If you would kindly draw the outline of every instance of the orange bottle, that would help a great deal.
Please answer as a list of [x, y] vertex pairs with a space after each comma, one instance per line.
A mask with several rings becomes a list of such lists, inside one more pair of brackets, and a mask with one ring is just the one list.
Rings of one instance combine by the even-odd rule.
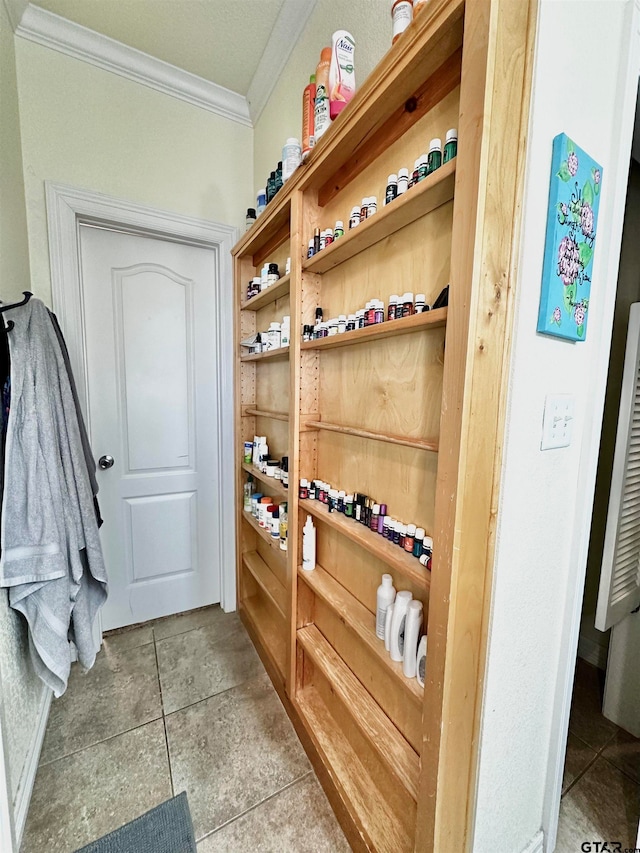
[[322, 49], [319, 62], [316, 71], [315, 123], [314, 131], [316, 143], [330, 126], [329, 75], [332, 52], [331, 47], [326, 47]]
[[302, 160], [306, 160], [311, 150], [315, 144], [315, 122], [314, 118], [316, 91], [316, 80], [315, 75], [311, 75], [309, 84], [305, 88], [303, 93], [302, 112]]

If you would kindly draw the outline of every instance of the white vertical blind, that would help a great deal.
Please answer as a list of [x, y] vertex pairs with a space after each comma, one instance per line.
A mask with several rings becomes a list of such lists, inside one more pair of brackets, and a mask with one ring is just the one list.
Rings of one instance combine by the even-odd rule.
[[595, 624], [603, 632], [619, 622], [640, 604], [640, 302], [631, 305], [626, 351], [607, 519], [599, 593]]

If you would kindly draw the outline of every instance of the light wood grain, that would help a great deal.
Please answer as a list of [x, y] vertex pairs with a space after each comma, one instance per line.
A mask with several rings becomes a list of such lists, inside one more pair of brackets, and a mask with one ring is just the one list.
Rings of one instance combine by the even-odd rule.
[[254, 479], [265, 485], [265, 492], [267, 492], [279, 501], [287, 501], [289, 498], [288, 488], [284, 487], [281, 481], [262, 473], [257, 467], [251, 464], [242, 462], [242, 467], [243, 470], [254, 477]]
[[241, 362], [260, 362], [270, 360], [289, 359], [289, 347], [280, 347], [280, 348], [264, 352], [244, 355], [240, 358]]
[[[243, 555], [243, 562], [246, 567], [251, 573], [265, 595], [278, 611], [284, 621], [285, 617], [286, 605], [286, 591], [284, 587], [271, 571], [269, 567], [256, 551], [248, 552]], [[281, 634], [284, 642], [285, 634], [283, 621]]]
[[283, 562], [286, 558], [286, 552], [281, 551], [279, 547], [279, 540], [274, 539], [266, 529], [260, 527], [256, 519], [249, 513], [243, 511], [242, 516], [242, 521], [254, 531], [263, 542], [270, 546], [274, 553], [279, 556]]
[[314, 429], [331, 431], [356, 437], [379, 441], [387, 443], [410, 447], [427, 451], [437, 452], [438, 448], [438, 442], [434, 440], [407, 438], [400, 436], [356, 428], [324, 421], [312, 420], [306, 420], [304, 425], [306, 429]]
[[446, 325], [447, 308], [442, 308], [391, 321], [387, 321], [359, 329], [307, 342], [301, 344], [301, 350], [323, 350], [369, 342], [410, 333], [429, 328], [440, 328]]
[[468, 175], [456, 185], [452, 257], [452, 295], [447, 333], [438, 493], [433, 574], [429, 620], [442, 626], [428, 647], [422, 778], [419, 802], [417, 849], [471, 851], [472, 845], [480, 721], [491, 593], [495, 529], [497, 515], [515, 276], [520, 226], [520, 216], [537, 6], [535, 0], [514, 4], [506, 0], [480, 0], [466, 6], [462, 79], [460, 137], [467, 142], [460, 150], [458, 175]]
[[421, 706], [424, 692], [415, 679], [407, 679], [403, 673], [402, 664], [391, 660], [389, 653], [386, 651], [383, 640], [378, 639], [375, 633], [375, 616], [344, 588], [333, 579], [318, 563], [314, 571], [308, 572], [299, 567], [299, 575], [315, 594], [325, 601], [390, 673], [402, 689], [404, 695]]
[[406, 832], [396, 812], [388, 806], [385, 799], [371, 781], [370, 775], [360, 756], [354, 749], [339, 727], [317, 690], [307, 686], [297, 694], [295, 704], [310, 737], [321, 756], [335, 786], [351, 812], [354, 820], [361, 832], [367, 849], [381, 853], [406, 853], [413, 849], [412, 837]]
[[374, 749], [378, 751], [383, 761], [387, 764], [397, 783], [405, 788], [412, 798], [416, 799], [419, 770], [419, 760], [418, 756], [349, 670], [315, 626], [310, 625], [297, 631], [298, 639], [305, 652], [322, 671], [333, 686], [336, 694], [343, 703]]
[[278, 281], [249, 300], [245, 299], [241, 301], [240, 306], [241, 310], [257, 311], [272, 302], [289, 293], [290, 281], [290, 275], [284, 275]]
[[333, 528], [375, 556], [418, 585], [422, 585], [426, 590], [430, 584], [430, 573], [419, 562], [417, 558], [413, 557], [398, 546], [392, 544], [380, 535], [370, 530], [363, 525], [337, 512], [328, 513], [326, 506], [316, 501], [308, 500], [300, 500], [300, 508], [302, 512], [311, 514], [321, 522]]
[[278, 629], [276, 620], [278, 611], [265, 599], [258, 594], [244, 598], [241, 604], [241, 610], [244, 616], [250, 623], [250, 627], [258, 637], [261, 645], [282, 679], [284, 677], [286, 662], [286, 650], [285, 635], [283, 631]]
[[258, 409], [252, 406], [243, 408], [242, 417], [260, 417], [287, 422], [289, 419], [289, 412], [280, 412]]
[[376, 214], [367, 219], [355, 228], [347, 231], [343, 237], [333, 242], [326, 248], [303, 263], [303, 269], [318, 273], [323, 273], [359, 254], [377, 243], [453, 199], [456, 159], [454, 158], [387, 206], [381, 207]]
[[410, 145], [413, 128], [419, 123], [421, 133], [427, 130], [419, 120], [441, 105], [446, 96], [459, 85], [461, 72], [461, 50], [446, 59], [442, 66], [417, 89], [413, 96], [393, 113], [377, 131], [373, 138], [369, 138], [337, 172], [327, 184], [320, 188], [318, 195], [320, 207], [326, 205], [364, 172], [370, 164], [376, 163], [383, 172], [388, 160], [386, 156], [391, 149], [393, 157], [398, 157], [398, 152], [394, 143], [402, 139]]

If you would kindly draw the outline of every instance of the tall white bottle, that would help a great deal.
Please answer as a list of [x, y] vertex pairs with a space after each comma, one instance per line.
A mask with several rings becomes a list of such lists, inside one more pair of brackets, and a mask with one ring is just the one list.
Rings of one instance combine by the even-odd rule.
[[427, 635], [423, 635], [419, 642], [416, 660], [416, 679], [419, 685], [424, 688], [426, 672]]
[[396, 594], [391, 625], [390, 650], [390, 655], [392, 660], [399, 662], [403, 660], [405, 625], [407, 610], [409, 603], [412, 599], [412, 595], [410, 591], [402, 590]]
[[314, 526], [310, 515], [308, 515], [303, 529], [303, 557], [302, 566], [303, 570], [310, 571], [314, 570], [316, 566], [316, 530]]
[[385, 645], [385, 649], [390, 652], [391, 628], [393, 614], [394, 604], [389, 604], [386, 611], [385, 622], [385, 634], [384, 639]]
[[416, 659], [421, 627], [422, 627], [423, 609], [422, 601], [412, 600], [408, 605], [406, 617], [404, 638], [403, 661], [403, 672], [406, 678], [414, 678], [416, 674]]
[[394, 602], [396, 591], [393, 585], [393, 577], [389, 574], [382, 574], [382, 582], [377, 591], [376, 629], [376, 636], [380, 639], [385, 639], [385, 626], [387, 610], [388, 606]]

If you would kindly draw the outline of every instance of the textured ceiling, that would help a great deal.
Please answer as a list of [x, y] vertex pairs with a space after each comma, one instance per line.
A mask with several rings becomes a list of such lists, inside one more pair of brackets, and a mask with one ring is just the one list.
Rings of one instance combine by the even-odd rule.
[[250, 84], [284, 0], [32, 0], [33, 4], [217, 84], [246, 96]]

